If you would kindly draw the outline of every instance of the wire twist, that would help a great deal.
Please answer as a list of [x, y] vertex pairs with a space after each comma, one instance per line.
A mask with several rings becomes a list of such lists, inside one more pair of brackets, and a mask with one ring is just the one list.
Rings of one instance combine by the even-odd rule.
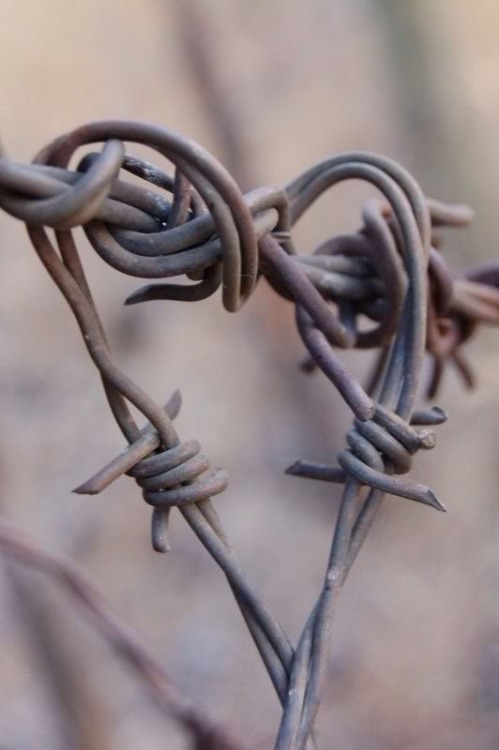
[[219, 470], [213, 473], [210, 478], [193, 483], [199, 476], [209, 469], [209, 460], [204, 456], [200, 454], [201, 447], [198, 441], [192, 440], [155, 454], [142, 460], [127, 473], [134, 477], [137, 483], [142, 490], [144, 499], [149, 504], [156, 507], [172, 507], [203, 500], [220, 493], [227, 487], [228, 481], [227, 473], [223, 470]]

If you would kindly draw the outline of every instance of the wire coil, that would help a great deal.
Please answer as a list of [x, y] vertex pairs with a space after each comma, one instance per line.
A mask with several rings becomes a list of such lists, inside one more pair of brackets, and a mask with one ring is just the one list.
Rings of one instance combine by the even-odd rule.
[[227, 473], [223, 470], [218, 470], [207, 479], [193, 483], [198, 477], [209, 469], [209, 460], [204, 456], [200, 454], [201, 447], [197, 440], [191, 440], [142, 460], [129, 470], [128, 474], [134, 477], [137, 483], [142, 490], [144, 499], [147, 503], [156, 507], [172, 507], [203, 500], [220, 493], [227, 487], [228, 481]]

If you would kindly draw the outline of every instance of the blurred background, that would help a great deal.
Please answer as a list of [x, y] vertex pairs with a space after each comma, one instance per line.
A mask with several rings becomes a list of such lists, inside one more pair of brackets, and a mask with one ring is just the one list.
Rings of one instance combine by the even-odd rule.
[[[201, 142], [231, 170], [245, 189], [269, 182], [282, 184], [325, 155], [349, 149], [375, 149], [400, 161], [413, 172], [429, 196], [473, 205], [477, 213], [472, 229], [449, 236], [444, 253], [456, 271], [496, 255], [499, 183], [499, 7], [493, 0], [472, 3], [452, 0], [359, 0], [354, 4], [331, 0], [169, 0], [109, 0], [105, 3], [24, 0], [21, 4], [2, 2], [0, 86], [1, 140], [11, 159], [26, 161], [55, 136], [91, 119], [138, 118], [165, 125]], [[134, 483], [123, 477], [99, 497], [80, 497], [70, 492], [124, 446], [73, 320], [32, 250], [22, 225], [1, 213], [2, 272], [0, 276], [1, 507], [3, 515], [53, 550], [64, 552], [88, 569], [113, 608], [149, 642], [179, 687], [262, 748], [270, 747], [279, 718], [278, 702], [222, 575], [177, 513], [172, 520], [172, 552], [165, 557], [153, 553], [148, 540], [149, 514]], [[438, 431], [438, 450], [418, 457], [412, 476], [431, 485], [449, 509], [446, 515], [393, 498], [387, 499], [343, 593], [337, 613], [328, 682], [318, 725], [326, 747], [347, 750], [489, 750], [499, 744], [499, 547], [498, 543], [499, 343], [496, 332], [484, 330], [468, 348], [479, 375], [479, 387], [470, 394], [450, 369], [437, 402], [452, 416]], [[106, 268], [81, 237], [82, 255], [115, 352], [124, 369], [161, 402], [179, 385], [185, 401], [177, 423], [182, 438], [198, 437], [213, 464], [229, 470], [231, 486], [215, 501], [245, 568], [294, 641], [320, 588], [338, 502], [336, 488], [283, 475], [283, 470], [296, 456], [329, 462], [343, 443], [349, 413], [321, 375], [306, 377], [296, 367], [302, 353], [290, 307], [262, 285], [238, 315], [225, 314], [219, 296], [193, 305], [158, 302], [124, 309], [122, 300], [141, 283]], [[184, 734], [149, 704], [142, 687], [78, 615], [56, 586], [41, 576], [4, 563], [0, 564], [0, 746], [12, 750], [131, 750], [182, 749], [188, 746]], [[361, 201], [371, 192], [357, 183], [329, 191], [296, 230], [303, 252], [334, 232], [357, 228]], [[360, 376], [367, 361], [355, 354], [348, 362]]]

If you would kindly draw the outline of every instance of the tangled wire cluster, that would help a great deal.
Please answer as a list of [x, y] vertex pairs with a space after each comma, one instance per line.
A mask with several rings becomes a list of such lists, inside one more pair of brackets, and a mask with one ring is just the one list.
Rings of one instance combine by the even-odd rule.
[[[499, 323], [499, 265], [489, 264], [456, 279], [448, 269], [440, 252], [439, 228], [465, 225], [473, 218], [466, 207], [447, 206], [426, 198], [411, 175], [387, 158], [359, 151], [321, 161], [285, 187], [262, 187], [243, 196], [228, 172], [200, 146], [168, 130], [140, 123], [111, 121], [88, 124], [64, 135], [42, 150], [31, 165], [19, 165], [0, 157], [0, 207], [26, 223], [33, 246], [74, 313], [90, 355], [99, 371], [111, 410], [129, 445], [122, 453], [76, 491], [93, 495], [126, 472], [135, 479], [153, 510], [152, 541], [156, 551], [168, 550], [168, 513], [176, 506], [224, 572], [284, 709], [274, 748], [284, 750], [316, 747], [313, 729], [327, 666], [333, 610], [339, 593], [386, 492], [444, 510], [432, 490], [407, 478], [415, 452], [434, 447], [435, 437], [430, 428], [447, 418], [439, 407], [415, 411], [425, 349], [432, 360], [432, 373], [426, 389], [430, 397], [436, 394], [446, 362], [452, 361], [469, 384], [473, 376], [461, 350], [480, 322]], [[263, 275], [278, 294], [295, 304], [297, 329], [309, 354], [304, 369], [320, 368], [342, 396], [355, 417], [336, 467], [301, 459], [287, 470], [291, 474], [345, 484], [322, 589], [295, 648], [249, 581], [229, 541], [210, 498], [226, 489], [228, 478], [222, 469], [206, 476], [209, 465], [197, 441], [181, 441], [172, 423], [182, 404], [176, 392], [163, 409], [119, 368], [109, 348], [79, 257], [71, 229], [82, 226], [91, 245], [105, 262], [122, 273], [149, 280], [186, 276], [191, 283], [158, 283], [142, 287], [128, 298], [127, 305], [157, 299], [194, 301], [208, 297], [221, 286], [224, 308], [235, 313], [248, 299]], [[325, 190], [350, 178], [372, 184], [383, 197], [367, 201], [362, 211], [362, 226], [357, 232], [331, 238], [308, 255], [297, 254], [292, 237], [293, 225]], [[365, 388], [350, 375], [337, 353], [346, 348], [377, 349], [377, 362]], [[147, 145], [174, 164], [173, 176], [145, 161], [125, 154], [125, 141]], [[86, 153], [73, 170], [68, 167], [79, 148], [103, 142], [99, 153]], [[139, 428], [130, 411], [130, 403], [148, 420], [145, 428]], [[142, 180], [125, 181], [128, 172]], [[55, 243], [46, 231], [53, 228]]]

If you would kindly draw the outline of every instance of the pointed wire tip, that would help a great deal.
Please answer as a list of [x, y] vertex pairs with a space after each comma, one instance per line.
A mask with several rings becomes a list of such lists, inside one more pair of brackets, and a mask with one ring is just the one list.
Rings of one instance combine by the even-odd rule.
[[299, 476], [300, 476], [301, 470], [302, 462], [299, 458], [298, 460], [296, 460], [284, 470], [284, 473], [288, 475]]
[[288, 475], [328, 482], [339, 484], [343, 484], [346, 479], [345, 471], [340, 467], [323, 464], [301, 459], [299, 459], [285, 469], [284, 473]]
[[98, 494], [99, 490], [92, 488], [91, 480], [85, 482], [77, 487], [71, 490], [72, 493], [80, 495], [93, 495]]
[[411, 425], [416, 425], [429, 426], [442, 424], [448, 420], [448, 414], [445, 410], [438, 406], [434, 406], [428, 409], [415, 411], [412, 416], [410, 422]]
[[451, 207], [456, 217], [453, 223], [458, 226], [462, 225], [466, 226], [474, 221], [476, 217], [476, 211], [471, 207], [465, 204], [452, 204]]
[[145, 301], [142, 297], [142, 296], [139, 292], [135, 292], [130, 295], [130, 296], [126, 298], [124, 302], [124, 306], [131, 306], [142, 302]]
[[[151, 443], [154, 439], [154, 432], [151, 425], [147, 424], [142, 431], [142, 435], [136, 442], [130, 445], [95, 475], [74, 489], [73, 493], [81, 495], [95, 495], [100, 493], [118, 478], [129, 470], [156, 447], [156, 443]], [[173, 421], [178, 415], [182, 405], [181, 391], [177, 388], [171, 395], [167, 403], [163, 408], [169, 418]]]
[[441, 512], [447, 512], [447, 508], [443, 505], [432, 490], [427, 489], [425, 493], [426, 499], [427, 504], [437, 510]]
[[442, 423], [448, 420], [448, 413], [442, 408], [438, 406], [433, 406], [431, 410], [431, 412], [433, 415], [435, 419], [439, 419], [441, 424]]
[[171, 395], [167, 403], [164, 408], [167, 414], [171, 419], [175, 419], [178, 415], [181, 409], [182, 403], [182, 396], [181, 392], [178, 387]]
[[148, 285], [143, 287], [142, 287], [135, 291], [126, 298], [124, 302], [124, 306], [129, 306], [141, 303], [153, 299], [150, 295], [150, 291], [155, 285]]

